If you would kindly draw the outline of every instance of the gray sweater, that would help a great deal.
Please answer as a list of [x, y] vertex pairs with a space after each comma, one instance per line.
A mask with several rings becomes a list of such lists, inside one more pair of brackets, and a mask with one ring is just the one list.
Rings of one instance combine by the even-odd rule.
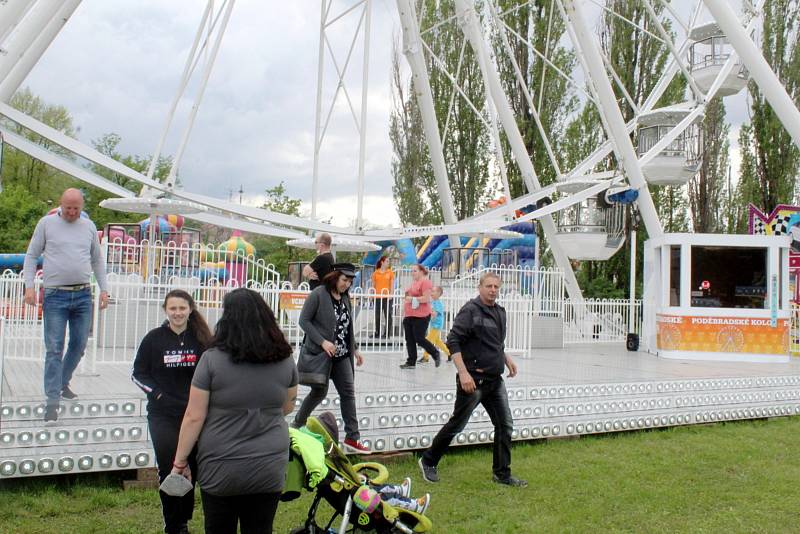
[[[310, 354], [318, 354], [322, 352], [321, 343], [326, 340], [334, 343], [337, 323], [331, 295], [325, 286], [319, 286], [308, 295], [301, 312], [299, 319], [299, 325], [305, 334], [305, 350]], [[353, 357], [355, 352], [355, 338], [353, 328], [354, 319], [351, 319], [349, 327], [350, 351], [350, 356]], [[353, 317], [351, 303], [348, 295], [344, 293], [341, 297], [346, 306], [351, 317]]]
[[91, 220], [80, 218], [70, 223], [61, 218], [57, 213], [41, 218], [36, 226], [25, 257], [23, 273], [24, 271], [25, 288], [33, 288], [38, 256], [44, 254], [43, 275], [44, 287], [49, 287], [84, 284], [89, 283], [93, 271], [101, 291], [107, 291], [106, 268], [95, 226]]

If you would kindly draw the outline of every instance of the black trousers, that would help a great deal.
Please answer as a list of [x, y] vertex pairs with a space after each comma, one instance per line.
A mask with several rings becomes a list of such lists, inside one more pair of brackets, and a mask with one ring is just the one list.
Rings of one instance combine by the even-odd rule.
[[[333, 382], [339, 396], [342, 417], [345, 429], [345, 436], [356, 441], [360, 439], [355, 397], [353, 362], [351, 357], [333, 360], [330, 378]], [[312, 386], [297, 412], [294, 420], [297, 427], [305, 425], [308, 417], [327, 395], [329, 382], [322, 386]]]
[[[181, 416], [164, 415], [155, 413], [148, 413], [148, 426], [155, 453], [159, 478], [160, 483], [169, 475], [172, 469], [182, 420]], [[194, 506], [194, 488], [182, 497], [171, 496], [159, 490], [164, 520], [164, 531], [169, 534], [176, 533], [192, 518]], [[193, 486], [197, 476], [196, 450], [191, 453], [189, 460]]]
[[508, 396], [502, 377], [490, 378], [481, 378], [473, 377], [477, 386], [473, 393], [469, 394], [463, 390], [457, 377], [457, 390], [454, 408], [452, 416], [435, 437], [430, 448], [425, 451], [422, 456], [423, 462], [428, 465], [436, 466], [448, 449], [451, 442], [465, 427], [474, 409], [480, 404], [485, 408], [494, 426], [493, 462], [492, 469], [494, 474], [499, 478], [504, 479], [510, 477], [511, 451], [513, 421], [508, 402]]
[[237, 534], [237, 522], [239, 526], [241, 534], [273, 534], [273, 523], [280, 497], [280, 492], [227, 496], [215, 496], [201, 489], [201, 495], [205, 520], [205, 534]]
[[381, 321], [381, 315], [385, 316], [386, 322], [386, 337], [391, 336], [393, 323], [392, 304], [392, 298], [375, 298], [375, 329], [374, 333], [375, 337], [379, 337], [381, 329], [380, 327]]
[[406, 363], [410, 365], [415, 365], [417, 360], [417, 345], [421, 346], [432, 356], [434, 360], [438, 360], [440, 356], [438, 350], [426, 337], [430, 316], [425, 317], [404, 317], [403, 324], [408, 357]]

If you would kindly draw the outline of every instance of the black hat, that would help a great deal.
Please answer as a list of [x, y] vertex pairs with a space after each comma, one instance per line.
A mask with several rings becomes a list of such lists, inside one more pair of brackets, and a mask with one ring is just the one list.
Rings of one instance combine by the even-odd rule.
[[343, 275], [352, 278], [356, 276], [356, 267], [351, 263], [344, 262], [342, 263], [337, 263], [332, 266], [332, 270], [340, 272]]

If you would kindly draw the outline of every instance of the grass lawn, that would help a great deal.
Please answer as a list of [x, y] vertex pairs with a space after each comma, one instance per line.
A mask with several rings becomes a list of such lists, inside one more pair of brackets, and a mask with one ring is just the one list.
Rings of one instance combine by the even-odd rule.
[[[409, 474], [414, 479], [414, 494], [429, 492], [434, 496], [428, 513], [436, 532], [461, 533], [638, 531], [643, 532], [784, 532], [800, 530], [800, 463], [797, 459], [800, 439], [800, 417], [731, 423], [519, 444], [513, 449], [513, 472], [530, 481], [527, 489], [505, 488], [491, 483], [491, 448], [454, 449], [440, 464], [441, 483], [433, 485], [422, 482], [414, 459], [409, 458], [389, 463], [393, 481]], [[161, 528], [160, 505], [156, 491], [136, 490], [122, 491], [119, 481], [108, 475], [101, 477], [58, 478], [4, 481], [0, 487], [0, 533], [159, 533]], [[302, 522], [311, 500], [309, 495], [279, 507], [275, 532], [284, 533]], [[202, 511], [199, 502], [190, 529], [202, 533]]]

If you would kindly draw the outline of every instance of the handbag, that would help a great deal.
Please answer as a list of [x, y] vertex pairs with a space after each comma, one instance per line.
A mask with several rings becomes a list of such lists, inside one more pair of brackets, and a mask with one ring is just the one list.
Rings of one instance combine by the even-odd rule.
[[299, 378], [299, 383], [308, 386], [314, 386], [327, 385], [329, 380], [332, 367], [332, 360], [324, 351], [316, 354], [307, 351], [305, 345], [302, 345], [300, 351], [298, 358], [297, 367]]

